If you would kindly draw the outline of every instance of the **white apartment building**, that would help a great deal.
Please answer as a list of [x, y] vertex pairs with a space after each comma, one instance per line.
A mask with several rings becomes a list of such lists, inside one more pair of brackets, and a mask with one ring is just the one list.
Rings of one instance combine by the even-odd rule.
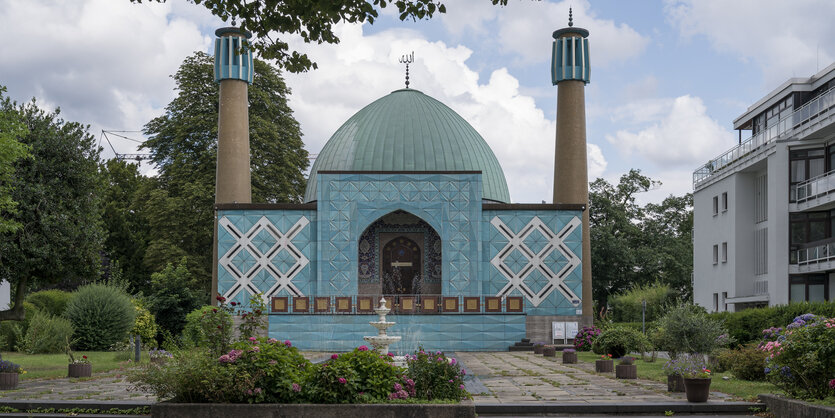
[[835, 63], [810, 78], [795, 78], [788, 80], [754, 104], [734, 122], [734, 129], [739, 130], [739, 144], [696, 170], [693, 175], [694, 194], [693, 273], [694, 302], [712, 311], [737, 311], [748, 307], [785, 304], [796, 301], [819, 301], [835, 299], [835, 162]]

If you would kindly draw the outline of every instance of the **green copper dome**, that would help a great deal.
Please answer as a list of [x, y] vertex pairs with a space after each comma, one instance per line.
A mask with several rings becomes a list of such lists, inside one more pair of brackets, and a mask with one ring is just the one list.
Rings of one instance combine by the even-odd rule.
[[316, 179], [318, 171], [482, 171], [483, 198], [506, 203], [511, 202], [505, 178], [499, 162], [485, 141], [470, 124], [446, 105], [414, 89], [403, 89], [394, 91], [370, 104], [348, 119], [333, 135], [325, 145], [313, 164], [305, 195], [305, 202], [316, 200]]

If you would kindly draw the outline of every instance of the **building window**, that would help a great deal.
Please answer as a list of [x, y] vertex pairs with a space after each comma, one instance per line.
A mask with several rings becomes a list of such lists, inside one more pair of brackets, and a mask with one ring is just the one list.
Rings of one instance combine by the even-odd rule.
[[790, 302], [800, 302], [807, 301], [812, 302], [829, 301], [829, 289], [827, 275], [804, 275], [802, 276], [791, 276], [789, 282], [789, 298]]
[[[806, 150], [796, 150], [790, 152], [790, 202], [796, 202], [798, 194], [797, 185], [811, 178], [816, 177], [825, 173], [825, 166], [826, 154], [824, 149], [808, 149]], [[807, 196], [804, 192], [800, 196]]]
[[723, 192], [722, 195], [722, 211], [724, 212], [728, 210], [728, 194], [727, 192]]
[[718, 311], [719, 303], [718, 297], [718, 293], [713, 293], [713, 311], [716, 312]]
[[714, 216], [718, 215], [719, 202], [718, 201], [718, 196], [714, 196], [712, 201], [713, 205], [713, 214]]
[[818, 246], [831, 241], [835, 236], [835, 210], [820, 212], [814, 212], [792, 213], [790, 216], [790, 264], [797, 264], [797, 251], [799, 250]]
[[718, 264], [719, 254], [718, 245], [713, 245], [713, 264]]
[[722, 262], [725, 263], [728, 261], [728, 246], [727, 242], [723, 242], [722, 245]]
[[728, 309], [728, 304], [726, 303], [727, 297], [727, 292], [722, 292], [721, 299], [723, 306], [723, 311], [727, 311]]

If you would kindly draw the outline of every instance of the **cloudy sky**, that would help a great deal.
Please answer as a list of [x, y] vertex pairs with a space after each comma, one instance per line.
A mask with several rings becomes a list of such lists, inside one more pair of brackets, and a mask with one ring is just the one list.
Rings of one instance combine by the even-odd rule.
[[[403, 86], [403, 68], [397, 61], [402, 54], [414, 51], [416, 63], [411, 66], [411, 85], [452, 107], [475, 127], [492, 147], [505, 171], [513, 202], [538, 202], [551, 199], [556, 103], [556, 87], [550, 85], [549, 73], [551, 32], [566, 25], [569, 4], [573, 5], [575, 25], [590, 30], [592, 81], [586, 88], [590, 180], [600, 176], [613, 181], [631, 168], [637, 168], [664, 185], [640, 197], [645, 202], [690, 192], [693, 170], [737, 143], [731, 122], [750, 105], [790, 77], [809, 77], [835, 60], [835, 2], [828, 0], [661, 0], [634, 2], [615, 0], [528, 1], [510, 0], [507, 7], [492, 6], [489, 0], [447, 0], [448, 13], [431, 21], [400, 22], [390, 7], [374, 25], [337, 25], [339, 45], [307, 45], [296, 39], [288, 39], [294, 47], [309, 54], [320, 66], [310, 73], [285, 75], [292, 92], [291, 104], [301, 124], [307, 149], [315, 154], [344, 121], [368, 103]], [[174, 97], [172, 75], [185, 57], [198, 50], [211, 53], [214, 28], [226, 25], [202, 7], [180, 0], [170, 0], [164, 4], [134, 4], [127, 0], [0, 0], [0, 84], [7, 87], [9, 96], [21, 102], [35, 97], [43, 107], [61, 107], [64, 118], [89, 124], [97, 137], [102, 129], [138, 131]], [[111, 137], [118, 153], [132, 152], [137, 144]], [[142, 140], [141, 133], [128, 134]], [[104, 158], [114, 154], [106, 148]]]

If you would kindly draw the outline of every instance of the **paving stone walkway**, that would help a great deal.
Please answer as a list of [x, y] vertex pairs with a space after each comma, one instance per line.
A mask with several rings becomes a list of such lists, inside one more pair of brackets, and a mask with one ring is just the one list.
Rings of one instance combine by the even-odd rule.
[[[463, 364], [471, 378], [467, 382], [476, 404], [546, 403], [577, 404], [660, 403], [685, 401], [683, 394], [667, 393], [665, 384], [643, 380], [622, 380], [614, 378], [613, 373], [601, 374], [593, 372], [594, 364], [582, 362], [574, 365], [563, 365], [560, 357], [548, 358], [528, 352], [462, 352], [454, 354]], [[153, 402], [157, 399], [152, 395], [132, 388], [120, 370], [108, 373], [97, 374], [87, 379], [45, 379], [23, 380], [15, 391], [0, 391], [0, 400], [42, 400], [46, 401], [67, 400]], [[711, 402], [720, 402], [732, 399], [727, 395], [712, 391]], [[323, 353], [304, 353], [312, 359], [323, 357]]]
[[[471, 388], [479, 387], [478, 382], [486, 389], [479, 393], [476, 389], [472, 389], [475, 404], [532, 403], [590, 404], [653, 403], [678, 402], [686, 401], [683, 393], [670, 393], [666, 391], [666, 384], [640, 379], [633, 380], [615, 379], [613, 373], [595, 373], [593, 363], [580, 362], [577, 364], [563, 365], [560, 356], [551, 358], [535, 355], [531, 352], [464, 352], [455, 354], [465, 366], [468, 374], [475, 376], [476, 382], [467, 385]], [[710, 402], [721, 402], [732, 399], [729, 395], [711, 391]]]

